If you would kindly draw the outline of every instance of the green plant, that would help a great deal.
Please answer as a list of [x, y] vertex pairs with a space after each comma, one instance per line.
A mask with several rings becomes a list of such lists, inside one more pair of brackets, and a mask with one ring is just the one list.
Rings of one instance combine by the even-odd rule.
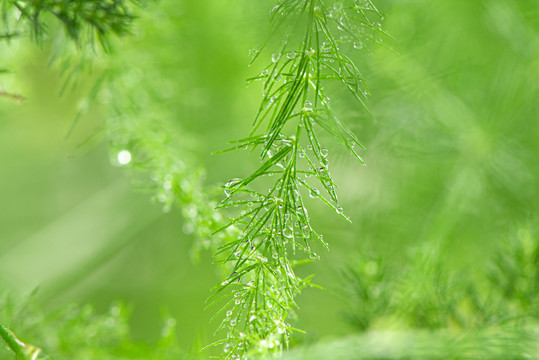
[[[335, 184], [329, 170], [328, 151], [319, 140], [318, 131], [325, 131], [346, 148], [364, 165], [354, 146], [362, 147], [355, 135], [342, 124], [331, 107], [329, 93], [323, 86], [330, 81], [339, 81], [361, 105], [368, 92], [368, 88], [353, 60], [345, 54], [346, 50], [357, 48], [376, 32], [382, 33], [381, 26], [371, 19], [382, 16], [371, 2], [348, 1], [331, 3], [313, 0], [304, 1], [290, 0], [279, 2], [272, 10], [274, 32], [282, 44], [260, 75], [250, 78], [250, 82], [263, 81], [263, 98], [248, 138], [238, 140], [230, 150], [248, 150], [260, 153], [262, 165], [247, 178], [230, 180], [224, 187], [226, 197], [218, 207], [231, 209], [238, 208], [224, 229], [235, 226], [240, 229], [239, 237], [219, 247], [216, 253], [224, 264], [230, 266], [229, 274], [214, 293], [215, 302], [226, 303], [217, 314], [225, 314], [220, 326], [228, 329], [225, 343], [225, 358], [240, 358], [245, 355], [278, 353], [288, 346], [288, 339], [293, 328], [288, 322], [296, 305], [294, 298], [305, 286], [311, 286], [310, 277], [302, 279], [295, 275], [294, 266], [319, 258], [313, 249], [314, 241], [319, 241], [326, 250], [328, 245], [312, 226], [308, 213], [305, 195], [322, 201], [343, 218], [349, 221], [339, 204]], [[252, 61], [256, 60], [267, 46], [252, 51]], [[309, 258], [303, 260], [300, 253], [306, 254]], [[268, 125], [262, 130], [265, 121]]]
[[77, 306], [69, 306], [51, 313], [45, 313], [32, 297], [25, 299], [15, 299], [7, 297], [0, 302], [0, 315], [3, 321], [13, 324], [19, 333], [39, 344], [40, 348], [21, 341], [5, 325], [0, 325], [0, 337], [8, 344], [10, 351], [0, 348], [0, 355], [4, 358], [11, 358], [10, 352], [14, 353], [16, 360], [78, 359], [145, 359], [152, 358], [165, 360], [170, 359], [185, 359], [190, 358], [178, 348], [175, 330], [175, 320], [168, 316], [163, 316], [163, 323], [158, 342], [154, 347], [132, 339], [129, 329], [129, 319], [131, 310], [121, 303], [113, 304], [105, 314], [97, 314], [93, 307], [89, 305]]
[[54, 0], [44, 1], [33, 1], [3, 0], [0, 4], [1, 9], [3, 33], [0, 35], [0, 39], [8, 41], [29, 33], [36, 39], [41, 39], [47, 32], [47, 27], [52, 24], [46, 20], [52, 17], [62, 26], [69, 38], [81, 45], [92, 45], [96, 39], [107, 50], [109, 46], [108, 39], [112, 34], [123, 35], [128, 32], [129, 26], [133, 20], [132, 9], [134, 2], [121, 0], [103, 1], [99, 0], [85, 1], [58, 1]]
[[471, 268], [455, 273], [444, 263], [443, 254], [447, 253], [440, 242], [426, 244], [415, 250], [406, 267], [397, 269], [385, 266], [380, 257], [361, 254], [357, 262], [342, 271], [342, 281], [348, 286], [341, 286], [343, 301], [348, 303], [347, 319], [357, 330], [356, 334], [336, 341], [297, 349], [287, 354], [284, 359], [322, 359], [330, 357], [334, 359], [347, 359], [353, 356], [359, 359], [394, 359], [413, 358], [440, 359], [444, 358], [501, 359], [536, 358], [538, 313], [536, 297], [537, 289], [537, 262], [539, 251], [539, 238], [534, 225], [522, 225], [516, 234], [508, 236], [509, 240], [498, 247], [488, 261], [487, 270], [475, 278], [470, 276]]
[[[129, 163], [132, 157], [136, 159], [147, 158], [145, 164], [138, 163], [134, 169], [149, 173], [159, 187], [157, 198], [168, 210], [174, 202], [184, 209], [186, 217], [204, 241], [213, 232], [213, 245], [217, 259], [227, 265], [229, 273], [213, 296], [218, 302], [226, 300], [226, 304], [216, 315], [225, 314], [220, 327], [227, 327], [224, 358], [236, 358], [245, 355], [281, 352], [288, 344], [289, 331], [296, 330], [286, 322], [295, 305], [294, 298], [304, 286], [310, 286], [310, 278], [301, 279], [295, 275], [293, 267], [306, 261], [295, 257], [297, 248], [313, 259], [319, 256], [311, 249], [313, 240], [318, 240], [327, 248], [322, 235], [317, 233], [311, 225], [303, 196], [307, 193], [310, 197], [320, 199], [348, 221], [338, 202], [335, 184], [329, 172], [328, 150], [320, 143], [317, 133], [321, 128], [343, 145], [363, 164], [354, 147], [361, 146], [355, 136], [339, 121], [330, 104], [330, 99], [323, 85], [327, 81], [337, 80], [362, 104], [368, 93], [367, 86], [353, 60], [344, 53], [361, 47], [377, 32], [383, 33], [379, 24], [372, 19], [381, 15], [371, 2], [361, 3], [357, 1], [333, 2], [293, 0], [279, 2], [272, 10], [273, 38], [282, 44], [271, 57], [271, 62], [259, 76], [249, 79], [250, 83], [263, 79], [264, 96], [249, 138], [240, 141], [233, 149], [261, 148], [263, 165], [248, 178], [228, 182], [225, 186], [226, 199], [218, 207], [243, 206], [241, 214], [224, 223], [213, 212], [213, 206], [197, 188], [198, 177], [188, 178], [182, 159], [177, 159], [167, 147], [170, 140], [161, 137], [157, 123], [123, 121], [132, 102], [126, 98], [127, 107], [117, 100], [113, 105], [113, 113], [108, 125], [108, 132], [116, 154], [125, 154], [129, 159], [119, 159], [119, 166]], [[45, 27], [39, 22], [41, 11], [48, 11], [59, 19], [72, 39], [79, 40], [80, 21], [97, 30], [100, 41], [110, 32], [123, 33], [132, 17], [123, 4], [70, 4], [67, 9], [54, 10], [62, 4], [40, 4], [22, 11], [18, 2], [10, 3], [29, 23], [34, 34], [39, 36]], [[274, 175], [277, 179], [267, 192], [247, 186]], [[313, 176], [329, 197], [324, 196], [308, 178]], [[265, 45], [253, 52], [253, 61], [270, 45]], [[101, 10], [105, 6], [117, 6], [119, 12]], [[269, 122], [266, 131], [258, 133], [265, 119]], [[117, 75], [111, 77], [110, 87], [114, 86]], [[100, 10], [103, 16], [95, 18]]]
[[[124, 256], [130, 240], [114, 239], [87, 262], [70, 266], [71, 273], [46, 291], [45, 307], [11, 313], [9, 303], [0, 303], [0, 322], [12, 328], [17, 337], [2, 325], [0, 334], [9, 344], [0, 357], [34, 357], [33, 343], [53, 358], [189, 358], [176, 344], [175, 328], [196, 332], [166, 317], [163, 336], [150, 339], [160, 329], [131, 322], [123, 306], [76, 306], [60, 313], [50, 313], [77, 284], [83, 287], [90, 272], [104, 267], [115, 255], [131, 267], [105, 271], [104, 280], [122, 271], [132, 271], [140, 284], [151, 278], [160, 286], [142, 288], [137, 294], [147, 296], [151, 288], [183, 290], [199, 275], [182, 273], [173, 283], [153, 272], [152, 266], [167, 268], [180, 257], [168, 246], [194, 239], [192, 255], [203, 259], [209, 249], [220, 266], [198, 270], [219, 278], [207, 305], [214, 320], [194, 346], [193, 357], [340, 359], [534, 358], [537, 316], [536, 235], [524, 228], [512, 243], [498, 233], [533, 212], [536, 138], [525, 120], [535, 113], [536, 88], [527, 72], [536, 74], [534, 4], [526, 0], [505, 4], [501, 1], [470, 3], [463, 0], [449, 3], [380, 1], [381, 8], [392, 10], [392, 29], [403, 42], [397, 55], [380, 46], [388, 36], [378, 23], [383, 16], [369, 0], [284, 0], [230, 5], [226, 2], [163, 1], [141, 12], [126, 2], [2, 2], [7, 14], [20, 14], [17, 23], [9, 17], [1, 46], [24, 40], [25, 33], [41, 39], [43, 54], [54, 58], [64, 39], [62, 31], [82, 50], [103, 36], [105, 50], [118, 49], [105, 56], [94, 56], [89, 73], [70, 71], [72, 58], [63, 61], [59, 73], [86, 88], [72, 95], [68, 90], [70, 114], [77, 113], [66, 138], [85, 139], [77, 148], [88, 149], [106, 138], [111, 163], [127, 174], [134, 187], [149, 194], [167, 215], [150, 214], [163, 222], [143, 231], [148, 242]], [[320, 258], [344, 264], [344, 280], [335, 289], [346, 294], [337, 304], [316, 303], [327, 314], [347, 306], [347, 330], [330, 328], [341, 320], [326, 321], [316, 313], [317, 329], [303, 323], [310, 296], [297, 297], [302, 290], [314, 286], [310, 272], [322, 275], [321, 284], [333, 284]], [[270, 7], [271, 30], [260, 48], [251, 50], [250, 90], [240, 93], [234, 85], [243, 81], [244, 44], [257, 44], [244, 29], [256, 32], [242, 12], [250, 8], [266, 20]], [[498, 237], [509, 246], [495, 254], [488, 275], [454, 271], [473, 243], [481, 249], [476, 253], [483, 256]], [[22, 100], [29, 85], [18, 95], [3, 90], [0, 116], [7, 118], [6, 135], [19, 119], [13, 100]], [[166, 221], [181, 224], [170, 233], [162, 265], [140, 254], [163, 246], [155, 240]], [[369, 146], [372, 168], [356, 171], [362, 148], [355, 133]], [[31, 56], [5, 53], [7, 68]], [[221, 152], [223, 142], [243, 131], [248, 134]], [[519, 126], [505, 126], [501, 115], [522, 118]], [[7, 158], [9, 142], [0, 141], [0, 161]], [[177, 306], [192, 311], [204, 305], [179, 301]], [[31, 193], [32, 209], [58, 200], [41, 201]], [[110, 35], [130, 31], [133, 35], [117, 42]], [[254, 105], [249, 96], [261, 89], [263, 99]], [[239, 130], [254, 113], [253, 130]], [[47, 123], [43, 103], [34, 116]], [[38, 266], [42, 255], [26, 247]], [[499, 64], [483, 59], [483, 53], [504, 61]], [[130, 217], [129, 208], [109, 216]], [[327, 334], [340, 336], [336, 341], [320, 341]], [[471, 57], [482, 70], [467, 68]], [[208, 346], [200, 356], [197, 350], [210, 342], [219, 347]], [[493, 110], [485, 98], [502, 105]], [[218, 150], [213, 160], [201, 155]], [[112, 5], [119, 7], [103, 14], [100, 10]], [[418, 249], [413, 257], [404, 255], [411, 248]], [[357, 246], [370, 249], [356, 256]], [[329, 245], [332, 253], [318, 257]], [[11, 245], [0, 244], [9, 256]], [[344, 197], [335, 184], [344, 184]], [[365, 77], [374, 88], [372, 98]], [[105, 290], [96, 299], [108, 299]], [[125, 232], [140, 231], [138, 224]], [[319, 298], [331, 296], [316, 290]], [[523, 79], [520, 86], [510, 79]], [[223, 187], [214, 186], [231, 178]]]

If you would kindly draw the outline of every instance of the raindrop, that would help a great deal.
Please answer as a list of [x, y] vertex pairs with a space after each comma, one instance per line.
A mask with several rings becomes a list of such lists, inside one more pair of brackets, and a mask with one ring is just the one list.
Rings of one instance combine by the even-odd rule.
[[296, 56], [296, 52], [292, 51], [290, 52], [288, 52], [287, 57], [289, 59], [294, 59]]
[[293, 229], [289, 227], [286, 227], [283, 231], [283, 235], [287, 238], [292, 238], [293, 234]]
[[229, 197], [233, 192], [233, 188], [240, 184], [243, 181], [240, 179], [231, 179], [233, 180], [229, 180], [225, 185], [224, 191], [226, 196]]
[[310, 101], [305, 101], [304, 107], [303, 110], [307, 112], [311, 112], [313, 111], [312, 104]]
[[132, 159], [132, 157], [131, 153], [127, 150], [123, 149], [125, 150], [121, 150], [117, 155], [117, 159], [119, 164], [122, 166], [126, 165], [130, 163]]
[[188, 223], [184, 224], [182, 229], [185, 234], [192, 234], [194, 231], [194, 227], [192, 223]]
[[277, 63], [279, 61], [281, 54], [279, 53], [274, 53], [273, 55], [272, 53], [272, 58], [271, 58], [273, 63]]
[[323, 147], [320, 151], [321, 156], [326, 157], [328, 154], [328, 150], [324, 148]]
[[226, 313], [226, 316], [229, 317], [232, 315], [232, 311], [230, 310], [229, 309]]
[[163, 188], [166, 190], [171, 190], [173, 185], [172, 182], [173, 181], [166, 180], [163, 184]]
[[315, 188], [314, 188], [310, 191], [309, 196], [312, 198], [317, 198], [320, 194], [319, 190]]
[[310, 230], [308, 226], [309, 225], [304, 225], [302, 228], [302, 233], [304, 238], [309, 238], [310, 236]]

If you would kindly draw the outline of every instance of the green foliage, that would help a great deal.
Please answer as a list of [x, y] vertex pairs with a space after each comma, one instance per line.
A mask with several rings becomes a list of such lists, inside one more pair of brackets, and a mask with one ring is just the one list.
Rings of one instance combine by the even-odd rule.
[[[378, 23], [383, 17], [370, 1], [286, 0], [271, 3], [271, 34], [260, 48], [251, 51], [250, 94], [261, 88], [263, 99], [255, 104], [233, 85], [242, 82], [242, 45], [254, 43], [244, 11], [251, 6], [257, 15], [268, 19], [265, 2], [234, 7], [222, 2], [164, 1], [144, 15], [134, 37], [116, 45], [118, 52], [94, 63], [91, 95], [81, 103], [69, 137], [93, 124], [97, 130], [80, 146], [90, 148], [105, 137], [110, 149], [110, 162], [129, 176], [136, 188], [151, 194], [171, 222], [178, 223], [159, 261], [140, 254], [164, 245], [154, 242], [162, 222], [143, 234], [152, 243], [137, 247], [100, 278], [108, 280], [127, 262], [138, 284], [151, 279], [160, 290], [184, 294], [205, 272], [221, 278], [207, 306], [214, 319], [208, 331], [218, 329], [218, 347], [206, 351], [221, 358], [360, 359], [506, 359], [535, 358], [537, 340], [537, 235], [525, 227], [510, 241], [498, 233], [536, 211], [536, 135], [529, 129], [536, 110], [537, 28], [534, 3], [524, 0], [513, 2], [416, 2], [380, 1], [379, 6], [391, 9], [389, 21], [401, 54], [392, 53], [381, 46], [388, 36]], [[53, 358], [183, 358], [174, 341], [174, 322], [167, 320], [165, 334], [155, 347], [131, 340], [126, 311], [120, 306], [103, 315], [83, 306], [46, 315], [44, 310], [12, 313], [3, 305], [0, 322], [12, 329], [22, 343], [2, 326], [3, 336], [20, 357], [37, 346]], [[63, 11], [50, 12], [52, 2], [4, 1], [7, 29], [0, 39], [11, 41], [28, 30], [38, 37], [59, 24], [81, 47], [114, 33], [124, 33], [133, 17], [126, 2], [55, 2]], [[339, 264], [361, 244], [375, 256], [361, 254], [344, 273], [345, 300], [330, 307], [324, 301], [329, 293], [297, 298], [302, 290], [312, 285], [308, 272], [327, 277], [319, 283], [331, 284], [316, 253], [328, 248], [330, 242], [333, 252], [321, 258]], [[211, 249], [220, 268], [179, 274], [173, 283], [165, 281], [152, 266], [169, 273], [169, 263], [181, 261], [169, 244], [189, 241], [196, 237], [193, 254], [204, 257], [203, 249]], [[71, 281], [82, 287], [91, 266], [102, 269], [107, 261], [95, 256]], [[353, 328], [340, 331], [333, 316], [343, 302], [348, 304], [348, 320]], [[249, 133], [214, 159], [197, 154], [214, 151], [242, 131]], [[369, 170], [355, 171], [362, 147], [355, 133], [369, 146]], [[479, 273], [453, 271], [475, 255]], [[488, 270], [480, 267], [496, 241], [507, 243], [491, 257]], [[0, 114], [19, 126], [19, 113], [6, 106]], [[176, 306], [189, 312], [204, 305], [181, 299]], [[330, 343], [318, 342], [323, 335], [345, 333], [350, 334]], [[29, 246], [32, 262], [37, 268], [44, 254]], [[246, 117], [254, 116], [252, 131], [240, 130]], [[113, 294], [97, 294], [102, 299], [131, 291], [114, 289]], [[142, 284], [132, 299], [151, 292]], [[48, 123], [40, 105], [33, 116]], [[41, 200], [30, 193], [31, 208], [38, 208]], [[0, 91], [0, 96], [21, 100], [20, 96]], [[412, 258], [403, 255], [412, 247], [419, 249]], [[66, 296], [66, 288], [53, 287], [59, 296]], [[307, 335], [293, 335], [297, 327], [307, 330]], [[128, 208], [112, 217], [131, 216]], [[233, 178], [218, 190], [212, 185]], [[113, 240], [108, 249], [124, 248]], [[216, 340], [205, 333], [204, 345]], [[340, 193], [336, 183], [344, 184], [345, 196]], [[46, 199], [47, 210], [58, 199]], [[9, 256], [11, 244], [0, 244]], [[316, 205], [334, 210], [330, 216]], [[104, 13], [103, 6], [119, 6]], [[8, 349], [0, 356], [13, 358]], [[15, 7], [25, 3], [24, 13]], [[149, 328], [143, 334], [160, 332]]]
[[[348, 303], [347, 320], [360, 332], [356, 335], [339, 341], [292, 352], [288, 358], [324, 358], [336, 352], [335, 359], [347, 358], [361, 349], [362, 355], [357, 359], [399, 359], [420, 357], [427, 359], [450, 358], [481, 358], [504, 359], [537, 358], [537, 327], [539, 323], [537, 301], [539, 234], [533, 227], [525, 226], [520, 229], [517, 234], [497, 249], [488, 263], [488, 270], [473, 278], [471, 268], [454, 274], [444, 263], [444, 249], [438, 244], [427, 244], [417, 250], [406, 268], [391, 268], [384, 265], [380, 257], [363, 256], [353, 265], [343, 272], [343, 300]], [[387, 340], [392, 343], [391, 348], [380, 348]]]
[[[231, 150], [240, 149], [261, 152], [262, 165], [247, 178], [230, 180], [225, 186], [226, 197], [219, 208], [239, 208], [224, 228], [239, 227], [241, 232], [238, 238], [219, 247], [216, 254], [230, 269], [229, 274], [217, 289], [213, 297], [215, 302], [224, 303], [217, 315], [225, 314], [219, 329], [227, 328], [224, 359], [238, 359], [254, 354], [267, 355], [280, 352], [289, 345], [290, 332], [296, 330], [288, 322], [297, 306], [294, 298], [304, 287], [311, 286], [310, 277], [301, 280], [292, 269], [297, 265], [319, 258], [313, 249], [313, 242], [318, 241], [327, 249], [328, 245], [313, 228], [306, 208], [305, 195], [320, 200], [346, 220], [336, 194], [336, 186], [329, 171], [328, 151], [319, 140], [318, 131], [323, 130], [348, 149], [360, 162], [364, 163], [353, 146], [361, 146], [355, 135], [343, 126], [332, 109], [324, 84], [329, 81], [339, 81], [361, 104], [368, 93], [368, 88], [353, 60], [344, 53], [368, 40], [369, 31], [381, 32], [381, 26], [370, 18], [381, 15], [370, 1], [362, 6], [357, 1], [329, 3], [315, 0], [286, 0], [278, 3], [271, 11], [275, 35], [282, 44], [278, 52], [271, 54], [271, 62], [258, 76], [250, 78], [249, 82], [263, 80], [263, 98], [249, 137], [238, 141]], [[267, 45], [252, 51], [252, 62], [258, 58]], [[337, 38], [334, 32], [344, 31], [345, 35]], [[308, 254], [305, 260], [296, 251]], [[321, 186], [326, 194], [322, 194], [316, 187]], [[268, 122], [264, 131], [260, 130], [264, 122]]]
[[[25, 360], [66, 359], [146, 359], [150, 358], [164, 360], [171, 359], [187, 359], [178, 346], [174, 328], [175, 320], [170, 318], [164, 319], [164, 323], [159, 341], [154, 345], [136, 342], [131, 339], [128, 321], [130, 311], [121, 303], [113, 305], [107, 313], [99, 314], [90, 305], [78, 306], [70, 306], [45, 315], [44, 311], [34, 304], [32, 298], [24, 300], [4, 298], [0, 303], [0, 318], [17, 334], [18, 338], [4, 326], [0, 324], [0, 335], [9, 346], [10, 350], [0, 346], [0, 357], [5, 358], [12, 358], [11, 352], [17, 354], [16, 359]], [[34, 344], [39, 344], [39, 348], [26, 343], [27, 339]]]
[[46, 19], [51, 17], [59, 22], [69, 37], [77, 43], [88, 45], [93, 43], [94, 39], [98, 40], [105, 49], [109, 49], [108, 38], [111, 34], [122, 35], [126, 34], [133, 19], [131, 8], [136, 2], [121, 0], [92, 0], [62, 1], [56, 0], [38, 1], [2, 0], [0, 4], [2, 21], [3, 34], [0, 34], [0, 40], [9, 40], [30, 32], [35, 39], [42, 38], [51, 24]]

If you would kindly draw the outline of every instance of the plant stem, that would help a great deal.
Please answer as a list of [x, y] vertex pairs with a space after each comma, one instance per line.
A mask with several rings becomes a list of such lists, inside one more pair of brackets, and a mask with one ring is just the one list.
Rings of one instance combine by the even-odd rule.
[[35, 360], [41, 351], [41, 349], [31, 345], [23, 343], [16, 337], [12, 331], [0, 323], [0, 336], [6, 343], [9, 347], [16, 355], [16, 359], [21, 360]]

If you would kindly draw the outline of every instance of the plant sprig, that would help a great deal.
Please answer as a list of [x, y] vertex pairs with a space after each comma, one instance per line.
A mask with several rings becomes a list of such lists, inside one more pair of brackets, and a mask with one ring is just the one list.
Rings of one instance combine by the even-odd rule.
[[24, 360], [36, 360], [40, 355], [42, 351], [41, 349], [29, 344], [24, 343], [18, 339], [12, 331], [0, 323], [0, 336], [5, 342], [8, 346], [15, 354], [17, 359]]
[[[223, 359], [239, 359], [254, 354], [265, 356], [280, 351], [288, 345], [290, 333], [295, 330], [288, 322], [296, 306], [295, 298], [306, 286], [312, 286], [311, 277], [301, 279], [294, 273], [295, 259], [301, 252], [309, 257], [299, 263], [320, 258], [313, 249], [316, 240], [325, 248], [329, 247], [321, 235], [314, 230], [306, 206], [305, 195], [321, 200], [338, 214], [349, 221], [339, 204], [335, 183], [329, 171], [328, 151], [319, 140], [318, 131], [323, 130], [348, 149], [364, 165], [354, 146], [363, 148], [354, 134], [341, 123], [332, 109], [330, 99], [323, 85], [328, 81], [339, 81], [364, 108], [369, 90], [363, 77], [352, 59], [343, 52], [345, 48], [359, 48], [358, 41], [369, 41], [368, 31], [382, 31], [369, 18], [382, 16], [370, 1], [337, 1], [331, 2], [319, 0], [283, 0], [271, 10], [271, 16], [276, 32], [283, 33], [281, 51], [271, 54], [271, 63], [257, 76], [250, 78], [248, 82], [263, 81], [263, 97], [249, 137], [236, 142], [232, 148], [226, 150], [248, 149], [261, 151], [261, 166], [248, 177], [228, 181], [224, 188], [226, 197], [218, 207], [238, 210], [221, 230], [234, 227], [241, 229], [238, 238], [222, 245], [216, 253], [220, 261], [229, 267], [229, 275], [216, 289], [209, 305], [222, 304], [215, 317], [222, 320], [217, 330], [226, 329], [227, 338], [215, 344], [224, 344]], [[252, 51], [254, 61], [267, 45], [269, 40], [259, 49]]]
[[108, 39], [111, 34], [122, 35], [128, 32], [129, 26], [134, 18], [131, 9], [132, 4], [137, 3], [126, 0], [87, 0], [65, 1], [50, 0], [38, 1], [8, 0], [1, 0], [0, 5], [1, 23], [5, 33], [0, 35], [0, 40], [9, 40], [20, 36], [25, 33], [29, 33], [35, 38], [40, 40], [47, 31], [47, 23], [44, 19], [52, 16], [61, 24], [70, 38], [79, 44], [93, 44], [94, 40], [98, 41], [106, 51], [109, 47]]

